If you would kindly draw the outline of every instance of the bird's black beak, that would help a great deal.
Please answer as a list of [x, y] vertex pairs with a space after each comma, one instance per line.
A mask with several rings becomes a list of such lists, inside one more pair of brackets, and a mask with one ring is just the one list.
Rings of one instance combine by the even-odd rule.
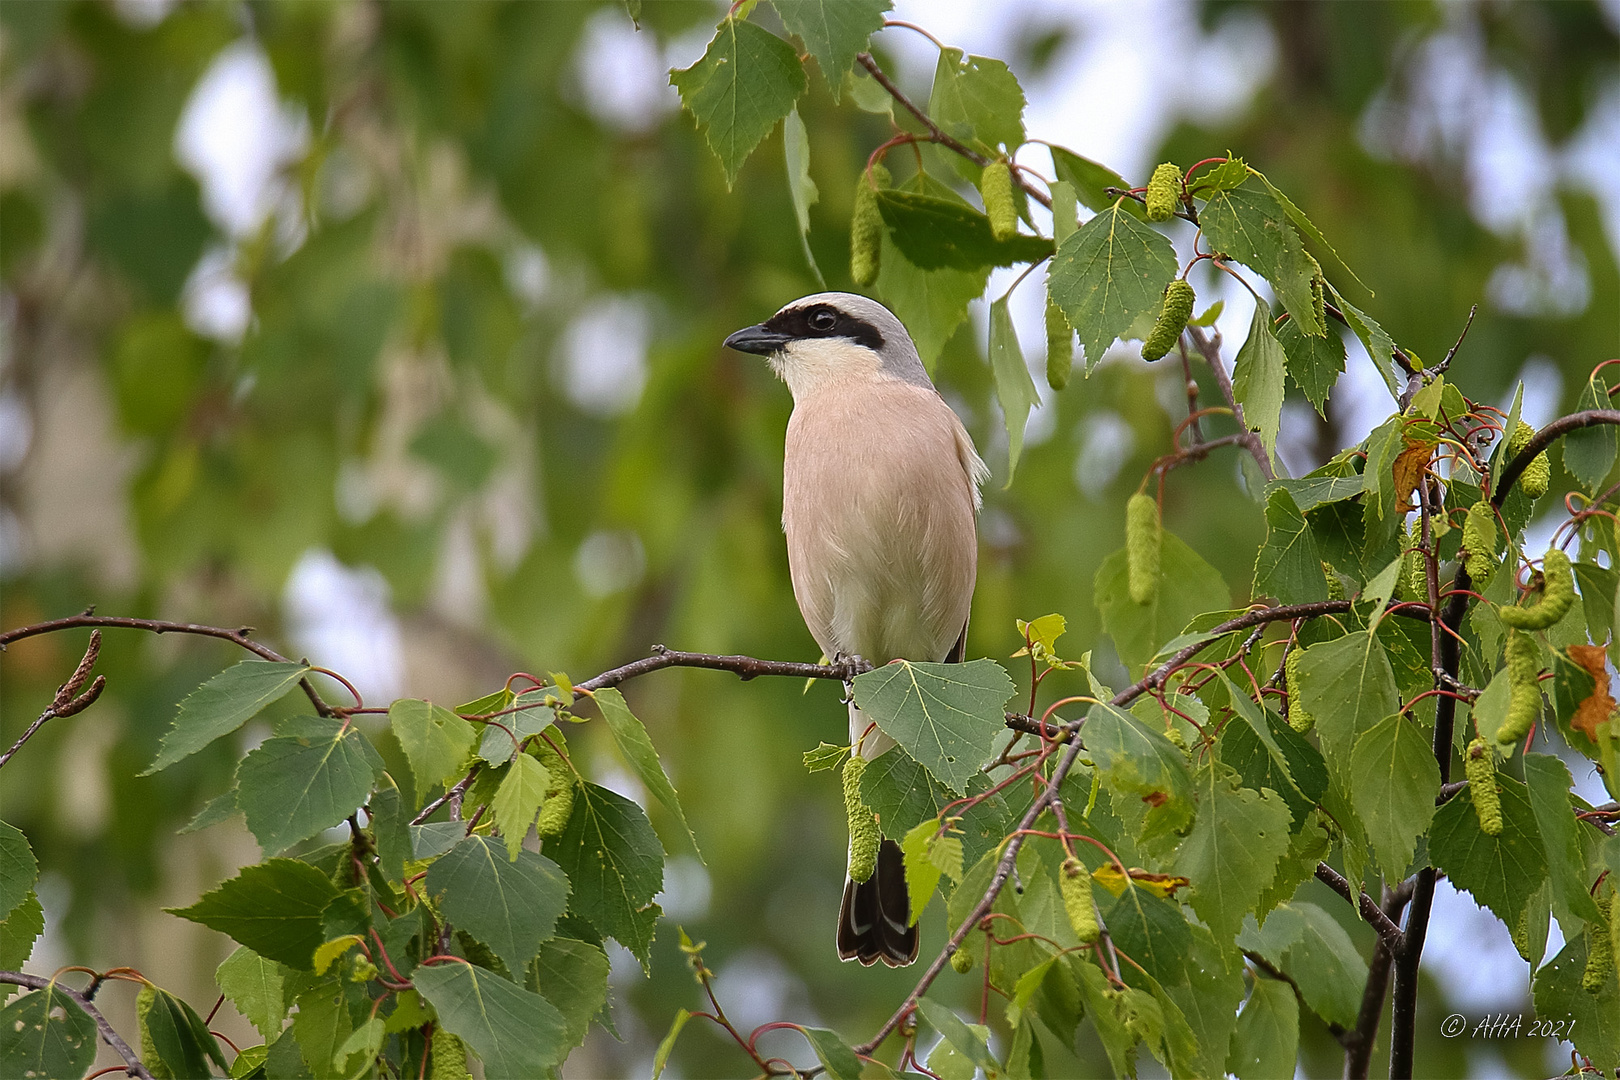
[[724, 346], [740, 351], [763, 356], [767, 356], [778, 352], [793, 339], [788, 335], [769, 330], [762, 324], [747, 327], [733, 333], [725, 339]]

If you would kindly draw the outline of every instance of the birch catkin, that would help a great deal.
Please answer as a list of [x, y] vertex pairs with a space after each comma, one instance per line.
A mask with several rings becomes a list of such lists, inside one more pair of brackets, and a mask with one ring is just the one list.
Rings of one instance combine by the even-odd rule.
[[861, 795], [860, 781], [868, 762], [856, 752], [852, 754], [842, 772], [842, 785], [850, 838], [849, 877], [858, 884], [867, 881], [874, 871], [881, 840], [881, 836], [871, 810], [865, 805]]
[[980, 191], [994, 238], [999, 241], [1008, 240], [1017, 234], [1017, 213], [1014, 199], [1011, 172], [1007, 162], [993, 161], [983, 167], [980, 180]]
[[536, 756], [547, 772], [549, 779], [536, 824], [537, 835], [543, 839], [560, 835], [564, 830], [571, 815], [574, 796], [573, 772], [554, 748], [542, 740], [537, 747]]
[[[1544, 495], [1550, 485], [1551, 474], [1550, 463], [1544, 450], [1535, 456], [1521, 474], [1518, 483], [1524, 493], [1534, 499]], [[1503, 462], [1511, 461], [1528, 446], [1537, 432], [1530, 424], [1519, 421], [1508, 441]]]
[[850, 275], [855, 284], [862, 287], [870, 286], [876, 279], [880, 266], [881, 244], [884, 226], [877, 199], [877, 188], [890, 186], [889, 171], [879, 163], [859, 175], [856, 186], [850, 236]]
[[1536, 602], [1525, 607], [1501, 606], [1495, 610], [1505, 625], [1520, 630], [1542, 630], [1553, 626], [1570, 610], [1575, 597], [1572, 569], [1568, 555], [1560, 549], [1552, 548], [1544, 555], [1542, 575], [1544, 584], [1541, 596]]
[[1166, 162], [1156, 167], [1147, 185], [1144, 200], [1147, 218], [1151, 221], [1160, 222], [1169, 220], [1173, 216], [1178, 200], [1183, 177], [1180, 168], [1174, 164]]
[[1539, 717], [1542, 703], [1538, 680], [1540, 652], [1534, 637], [1524, 631], [1510, 630], [1505, 651], [1510, 693], [1507, 716], [1496, 734], [1496, 741], [1503, 746], [1511, 747], [1524, 737]]
[[1090, 875], [1076, 858], [1070, 857], [1063, 862], [1060, 872], [1060, 887], [1069, 921], [1080, 942], [1088, 945], [1097, 941], [1100, 933], [1092, 890]]
[[1499, 836], [1503, 829], [1503, 818], [1491, 751], [1483, 737], [1476, 737], [1469, 745], [1465, 753], [1465, 773], [1476, 814], [1482, 831], [1489, 836]]
[[1162, 538], [1160, 516], [1156, 499], [1140, 491], [1131, 497], [1126, 507], [1126, 548], [1129, 595], [1134, 603], [1144, 606], [1151, 604], [1157, 598]]
[[1142, 356], [1145, 361], [1155, 361], [1167, 354], [1175, 345], [1190, 318], [1195, 300], [1195, 293], [1191, 284], [1182, 279], [1175, 279], [1167, 286], [1159, 315], [1143, 344]]
[[1498, 536], [1498, 527], [1493, 507], [1487, 499], [1482, 498], [1468, 509], [1463, 529], [1462, 546], [1465, 567], [1474, 584], [1485, 584], [1496, 570], [1496, 543]]
[[1293, 729], [1302, 734], [1310, 730], [1314, 725], [1314, 718], [1306, 709], [1302, 701], [1300, 675], [1304, 650], [1296, 645], [1289, 650], [1284, 667], [1284, 674], [1288, 698], [1288, 722]]
[[1045, 312], [1045, 323], [1047, 346], [1047, 358], [1046, 375], [1049, 386], [1056, 391], [1061, 391], [1068, 382], [1073, 364], [1073, 345], [1074, 331], [1060, 307], [1048, 296]]

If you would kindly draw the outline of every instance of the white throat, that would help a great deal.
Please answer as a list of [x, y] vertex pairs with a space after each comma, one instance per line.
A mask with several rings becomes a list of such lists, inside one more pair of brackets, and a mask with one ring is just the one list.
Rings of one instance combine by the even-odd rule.
[[846, 339], [830, 338], [794, 340], [770, 358], [771, 367], [787, 385], [795, 401], [833, 384], [853, 381], [866, 382], [893, 377], [883, 373], [881, 357], [873, 350]]

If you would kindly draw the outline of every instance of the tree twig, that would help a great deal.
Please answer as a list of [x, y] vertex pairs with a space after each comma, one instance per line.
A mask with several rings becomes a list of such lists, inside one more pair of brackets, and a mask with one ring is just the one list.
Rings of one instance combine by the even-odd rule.
[[1382, 943], [1395, 954], [1400, 954], [1403, 948], [1403, 932], [1384, 912], [1378, 903], [1364, 891], [1356, 888], [1353, 894], [1351, 882], [1325, 863], [1319, 863], [1315, 872], [1316, 878], [1336, 891], [1348, 902], [1357, 908], [1362, 917], [1378, 934]]
[[[979, 153], [944, 131], [883, 72], [869, 52], [862, 52], [855, 57], [877, 83], [929, 131], [930, 140], [953, 151], [982, 167], [990, 163], [990, 159]], [[1049, 209], [1053, 206], [1050, 197], [1036, 186], [1029, 183], [1014, 169], [1014, 182], [1030, 197]]]
[[72, 1001], [92, 1018], [103, 1039], [125, 1063], [125, 1075], [152, 1080], [152, 1076], [142, 1063], [139, 1056], [116, 1031], [104, 1016], [86, 996], [52, 979], [19, 972], [0, 970], [0, 982], [26, 987], [35, 990], [51, 989]]
[[1189, 324], [1186, 328], [1186, 333], [1211, 368], [1223, 397], [1242, 431], [1242, 442], [1257, 462], [1262, 474], [1268, 482], [1275, 478], [1271, 463], [1260, 436], [1248, 428], [1242, 406], [1236, 399], [1233, 384], [1221, 358], [1218, 343], [1212, 340], [1204, 333], [1202, 328]]

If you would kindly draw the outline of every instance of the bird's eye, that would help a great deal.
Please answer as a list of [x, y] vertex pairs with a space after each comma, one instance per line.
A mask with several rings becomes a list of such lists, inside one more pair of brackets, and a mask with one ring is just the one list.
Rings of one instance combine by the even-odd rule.
[[832, 330], [836, 324], [836, 317], [831, 311], [821, 310], [811, 314], [808, 321], [811, 328], [819, 332], [827, 332]]

